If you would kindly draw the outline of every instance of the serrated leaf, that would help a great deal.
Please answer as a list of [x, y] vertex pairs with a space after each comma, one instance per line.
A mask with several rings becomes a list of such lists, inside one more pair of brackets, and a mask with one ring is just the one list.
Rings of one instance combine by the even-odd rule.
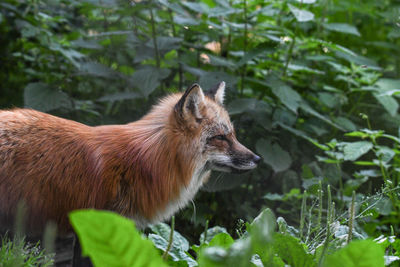
[[301, 22], [305, 22], [310, 21], [314, 19], [314, 14], [311, 12], [306, 10], [300, 9], [290, 4], [288, 4], [288, 6], [291, 12], [295, 17], [297, 21]]
[[273, 77], [268, 77], [267, 82], [271, 88], [274, 95], [290, 110], [297, 114], [297, 110], [300, 105], [301, 100], [302, 100], [300, 95], [294, 90], [289, 86], [281, 81]]
[[145, 67], [134, 72], [134, 73], [131, 77], [131, 81], [134, 87], [139, 89], [142, 92], [143, 96], [148, 97], [160, 84], [161, 80], [165, 79], [169, 74], [171, 70], [162, 68], [158, 68], [151, 66], [147, 66]]
[[133, 267], [146, 266], [166, 266], [151, 241], [142, 238], [141, 234], [135, 229], [134, 222], [115, 213], [107, 211], [91, 210], [76, 210], [69, 214], [70, 221], [78, 237], [81, 244], [83, 256], [89, 256], [96, 267], [108, 266], [129, 266]]
[[376, 243], [371, 240], [358, 240], [352, 242], [345, 247], [337, 251], [332, 254], [327, 256], [323, 266], [330, 267], [344, 266], [349, 267], [384, 267], [384, 253], [383, 249], [380, 245]]
[[37, 83], [31, 83], [27, 85], [24, 89], [24, 107], [30, 108], [45, 112], [53, 110], [60, 108], [72, 108], [71, 100], [68, 95], [63, 92], [44, 83], [39, 82]]
[[360, 157], [365, 154], [371, 149], [372, 149], [373, 145], [371, 142], [365, 141], [357, 141], [359, 142], [350, 143], [346, 144], [343, 149], [344, 155], [344, 160], [354, 161], [358, 159]]
[[334, 31], [343, 33], [350, 34], [358, 36], [361, 36], [358, 30], [355, 26], [345, 23], [322, 23], [323, 27], [331, 31]]
[[292, 160], [289, 153], [283, 150], [277, 143], [271, 144], [271, 142], [265, 139], [259, 139], [256, 144], [256, 148], [257, 152], [261, 155], [265, 163], [266, 163], [272, 167], [275, 172], [280, 172], [286, 170], [291, 166]]

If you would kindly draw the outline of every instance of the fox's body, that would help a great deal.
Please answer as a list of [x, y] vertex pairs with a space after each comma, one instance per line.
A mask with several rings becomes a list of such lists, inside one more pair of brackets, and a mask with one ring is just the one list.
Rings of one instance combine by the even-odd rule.
[[[174, 94], [165, 98], [147, 115], [140, 120], [129, 124], [92, 127], [32, 110], [18, 109], [0, 112], [0, 223], [7, 225], [13, 220], [18, 203], [23, 200], [28, 207], [28, 227], [32, 232], [42, 231], [46, 222], [51, 220], [57, 223], [62, 233], [69, 230], [67, 214], [74, 209], [91, 208], [112, 210], [135, 220], [138, 225], [142, 227], [149, 223], [166, 219], [189, 202], [209, 176], [212, 169], [227, 171], [234, 169], [245, 170], [255, 167], [259, 158], [237, 142], [227, 113], [216, 99], [204, 96], [200, 87], [194, 85], [183, 94]], [[232, 166], [224, 163], [224, 157], [232, 157]], [[239, 155], [236, 159], [231, 155], [233, 150]], [[219, 90], [223, 90], [222, 83]]]

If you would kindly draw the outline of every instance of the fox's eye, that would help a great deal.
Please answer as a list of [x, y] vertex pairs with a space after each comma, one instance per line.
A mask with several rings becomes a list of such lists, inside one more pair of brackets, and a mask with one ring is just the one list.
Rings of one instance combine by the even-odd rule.
[[222, 140], [226, 140], [226, 136], [224, 135], [217, 135], [213, 137], [214, 139], [224, 141]]

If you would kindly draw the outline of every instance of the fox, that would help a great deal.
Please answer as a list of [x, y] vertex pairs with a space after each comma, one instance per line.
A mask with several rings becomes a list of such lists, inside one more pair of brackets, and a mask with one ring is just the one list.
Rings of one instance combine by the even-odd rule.
[[244, 172], [256, 168], [261, 158], [239, 142], [227, 111], [224, 107], [225, 82], [221, 82], [205, 94], [201, 87], [196, 83], [188, 87], [185, 92], [167, 95], [151, 108], [150, 112], [137, 121], [121, 125], [90, 126], [30, 109], [13, 109], [0, 111], [0, 222], [2, 226], [12, 224], [18, 204], [22, 200], [27, 206], [27, 216], [26, 227], [30, 233], [42, 232], [47, 222], [52, 221], [57, 225], [59, 234], [72, 232], [68, 219], [69, 212], [78, 209], [95, 209], [110, 210], [132, 219], [138, 228], [144, 228], [149, 224], [167, 220], [175, 213], [186, 206], [194, 197], [203, 184], [209, 179], [211, 171], [230, 172]]

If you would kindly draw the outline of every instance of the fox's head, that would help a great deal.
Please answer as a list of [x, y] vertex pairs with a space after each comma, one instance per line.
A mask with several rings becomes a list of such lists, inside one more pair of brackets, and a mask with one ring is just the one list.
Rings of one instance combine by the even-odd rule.
[[255, 168], [260, 161], [260, 157], [255, 154], [240, 143], [236, 138], [235, 131], [228, 114], [223, 105], [225, 90], [225, 82], [222, 82], [205, 94], [198, 84], [194, 84], [187, 89], [175, 106], [175, 116], [180, 126], [184, 132], [188, 132], [188, 135], [199, 154], [198, 155], [205, 164], [206, 168], [208, 169], [226, 172], [243, 172]]

